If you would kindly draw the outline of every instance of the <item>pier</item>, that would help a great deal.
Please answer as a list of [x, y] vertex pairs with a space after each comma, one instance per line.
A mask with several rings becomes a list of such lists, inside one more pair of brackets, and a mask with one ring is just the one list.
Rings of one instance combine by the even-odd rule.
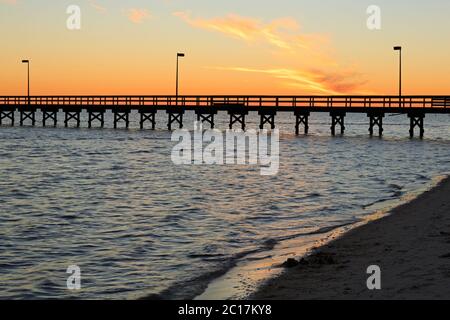
[[425, 115], [430, 114], [450, 114], [450, 96], [259, 96], [29, 96], [0, 96], [0, 125], [7, 124], [15, 126], [15, 115], [19, 112], [19, 124], [22, 126], [26, 124], [36, 125], [36, 112], [42, 112], [42, 126], [57, 126], [57, 114], [62, 111], [65, 115], [64, 127], [75, 126], [80, 128], [80, 114], [84, 111], [88, 113], [88, 127], [105, 127], [104, 115], [107, 110], [114, 114], [113, 123], [114, 129], [123, 123], [125, 129], [129, 127], [131, 111], [136, 110], [140, 116], [140, 128], [145, 129], [148, 122], [150, 129], [155, 129], [156, 123], [155, 116], [157, 112], [165, 112], [167, 116], [167, 128], [170, 130], [183, 127], [183, 116], [186, 111], [194, 111], [198, 120], [207, 123], [214, 129], [214, 117], [220, 112], [227, 112], [229, 116], [229, 128], [246, 129], [246, 117], [251, 112], [259, 113], [260, 121], [260, 128], [276, 128], [276, 114], [283, 112], [291, 113], [293, 117], [293, 130], [299, 135], [303, 127], [304, 135], [309, 133], [309, 118], [313, 112], [329, 113], [331, 121], [330, 131], [332, 135], [345, 133], [345, 116], [350, 113], [366, 114], [368, 118], [368, 131], [371, 136], [377, 132], [380, 137], [384, 132], [383, 119], [386, 114], [401, 114], [409, 119], [410, 126], [409, 135], [414, 138], [417, 130], [420, 137], [425, 135]]

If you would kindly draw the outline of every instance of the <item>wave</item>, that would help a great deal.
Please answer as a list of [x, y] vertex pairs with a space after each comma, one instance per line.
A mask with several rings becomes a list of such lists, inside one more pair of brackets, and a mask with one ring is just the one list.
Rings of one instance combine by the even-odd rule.
[[195, 277], [181, 280], [173, 284], [168, 288], [158, 293], [144, 296], [139, 300], [191, 300], [203, 293], [211, 281], [225, 274], [231, 269], [235, 267], [239, 261], [250, 255], [273, 250], [277, 244], [283, 241], [290, 240], [301, 237], [328, 233], [336, 229], [356, 223], [359, 219], [354, 221], [323, 227], [313, 231], [298, 233], [286, 236], [281, 236], [276, 238], [264, 239], [258, 248], [246, 250], [227, 258], [224, 254], [191, 254], [187, 256], [190, 258], [199, 258], [209, 262], [211, 258], [221, 262], [221, 267], [219, 268]]

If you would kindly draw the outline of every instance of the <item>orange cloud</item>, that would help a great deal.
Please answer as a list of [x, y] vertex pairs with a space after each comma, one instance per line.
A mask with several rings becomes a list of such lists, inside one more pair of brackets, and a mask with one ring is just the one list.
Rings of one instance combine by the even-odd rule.
[[189, 13], [177, 12], [173, 14], [179, 17], [193, 27], [220, 32], [225, 35], [248, 43], [267, 44], [277, 49], [281, 54], [272, 55], [271, 61], [273, 66], [279, 58], [278, 66], [290, 64], [290, 66], [278, 68], [266, 67], [218, 67], [214, 69], [241, 72], [247, 72], [264, 74], [279, 80], [285, 86], [298, 89], [306, 93], [313, 92], [317, 94], [337, 94], [361, 92], [361, 88], [366, 82], [362, 75], [348, 68], [341, 67], [338, 62], [330, 53], [334, 51], [329, 46], [328, 36], [321, 34], [304, 34], [300, 32], [300, 24], [292, 18], [282, 18], [273, 20], [269, 23], [265, 23], [258, 19], [231, 14], [224, 17], [206, 19], [200, 18], [191, 18]]
[[132, 8], [127, 11], [127, 16], [130, 21], [134, 23], [141, 23], [145, 20], [149, 18], [150, 18], [150, 13], [145, 9]]
[[298, 33], [300, 29], [299, 25], [293, 18], [283, 18], [274, 20], [268, 23], [265, 23], [258, 19], [248, 17], [244, 17], [234, 14], [228, 14], [227, 16], [208, 19], [198, 18], [191, 18], [190, 14], [185, 12], [173, 12], [174, 15], [181, 18], [191, 26], [208, 30], [216, 31], [231, 37], [249, 42], [261, 42], [269, 44], [277, 48], [292, 51], [299, 48], [308, 49], [312, 48], [318, 44], [326, 41], [326, 36], [315, 34], [302, 34]]
[[359, 90], [361, 90], [361, 86], [365, 84], [365, 80], [361, 79], [361, 75], [353, 71], [337, 72], [325, 72], [318, 70], [308, 70], [310, 71], [280, 68], [266, 69], [262, 69], [238, 67], [217, 67], [213, 69], [229, 71], [245, 72], [265, 74], [283, 80], [286, 86], [293, 87], [303, 90], [305, 92], [311, 92], [319, 94], [323, 94], [334, 95], [348, 93], [354, 93]]

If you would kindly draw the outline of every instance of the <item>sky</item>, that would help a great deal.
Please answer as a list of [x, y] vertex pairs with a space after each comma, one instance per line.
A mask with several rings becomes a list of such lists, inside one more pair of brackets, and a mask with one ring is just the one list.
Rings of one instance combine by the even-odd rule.
[[[276, 0], [0, 0], [0, 95], [26, 95], [27, 70], [21, 59], [31, 59], [31, 95], [51, 95], [84, 94], [88, 95], [115, 94], [175, 95], [176, 55], [179, 51], [187, 55], [180, 59], [180, 95], [281, 95], [398, 94], [399, 53], [392, 50], [394, 45], [403, 46], [403, 95], [450, 94], [450, 18], [450, 1], [446, 0]], [[70, 5], [80, 6], [80, 29], [70, 30], [66, 21], [72, 16], [66, 12]], [[380, 29], [370, 30], [366, 21], [373, 16], [367, 13], [367, 8], [373, 4], [380, 8]]]

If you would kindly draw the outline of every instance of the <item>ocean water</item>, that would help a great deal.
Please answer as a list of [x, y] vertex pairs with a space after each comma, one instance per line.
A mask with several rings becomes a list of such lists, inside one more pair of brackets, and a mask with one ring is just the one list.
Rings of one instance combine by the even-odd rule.
[[[276, 121], [281, 130], [280, 143], [280, 167], [277, 176], [260, 176], [260, 167], [241, 165], [211, 166], [206, 165], [176, 166], [171, 162], [171, 150], [176, 143], [171, 141], [171, 133], [166, 130], [166, 114], [159, 113], [157, 131], [138, 130], [137, 115], [132, 114], [132, 129], [43, 128], [39, 127], [0, 127], [0, 298], [136, 299], [145, 297], [192, 298], [202, 293], [208, 283], [253, 253], [272, 249], [278, 243], [358, 221], [373, 212], [375, 207], [418, 189], [436, 176], [448, 173], [450, 168], [450, 117], [446, 115], [426, 116], [426, 139], [409, 139], [409, 123], [406, 116], [388, 116], [385, 120], [385, 135], [382, 139], [368, 136], [368, 118], [364, 115], [349, 115], [346, 119], [347, 130], [344, 136], [331, 137], [329, 130], [330, 120], [328, 114], [312, 114], [310, 136], [294, 136], [294, 116], [280, 113]], [[69, 291], [66, 286], [68, 265], [78, 265], [81, 270], [81, 291]], [[225, 130], [228, 120], [226, 114], [219, 114], [216, 127]], [[249, 115], [248, 128], [257, 128], [259, 119], [256, 115]], [[188, 113], [184, 120], [186, 128], [193, 128], [194, 115]], [[111, 114], [106, 120], [108, 126], [112, 126]]]

